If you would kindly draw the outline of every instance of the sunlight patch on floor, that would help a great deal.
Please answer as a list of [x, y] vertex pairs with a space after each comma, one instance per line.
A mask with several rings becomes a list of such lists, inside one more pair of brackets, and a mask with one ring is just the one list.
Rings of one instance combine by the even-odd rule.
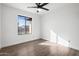
[[57, 44], [60, 44], [64, 46], [69, 47], [69, 42], [64, 39], [59, 33], [59, 35], [52, 30], [50, 30], [50, 40], [48, 41], [53, 42]]

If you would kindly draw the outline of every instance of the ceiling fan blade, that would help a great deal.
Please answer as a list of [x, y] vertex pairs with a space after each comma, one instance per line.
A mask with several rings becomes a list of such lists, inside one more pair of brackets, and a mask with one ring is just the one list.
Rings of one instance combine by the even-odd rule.
[[39, 6], [44, 6], [48, 4], [49, 3], [44, 3]]
[[38, 6], [41, 4], [39, 3], [34, 3]]
[[43, 9], [49, 11], [49, 9], [43, 7], [40, 9]]
[[37, 8], [37, 6], [32, 6], [30, 7], [26, 7], [29, 8]]

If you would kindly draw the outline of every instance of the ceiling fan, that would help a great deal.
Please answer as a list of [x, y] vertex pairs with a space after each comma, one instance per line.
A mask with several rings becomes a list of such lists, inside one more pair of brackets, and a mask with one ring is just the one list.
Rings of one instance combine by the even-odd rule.
[[50, 10], [44, 7], [44, 6], [48, 4], [49, 3], [35, 3], [36, 6], [27, 7], [30, 8], [37, 8], [37, 12], [38, 12], [43, 9], [44, 10], [48, 11]]

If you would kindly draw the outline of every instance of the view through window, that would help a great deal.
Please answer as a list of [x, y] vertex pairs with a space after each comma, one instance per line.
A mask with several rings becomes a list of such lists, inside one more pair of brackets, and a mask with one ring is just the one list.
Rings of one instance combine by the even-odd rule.
[[20, 35], [24, 34], [28, 34], [32, 33], [32, 18], [30, 17], [18, 15], [18, 21], [17, 19], [18, 25], [18, 34]]

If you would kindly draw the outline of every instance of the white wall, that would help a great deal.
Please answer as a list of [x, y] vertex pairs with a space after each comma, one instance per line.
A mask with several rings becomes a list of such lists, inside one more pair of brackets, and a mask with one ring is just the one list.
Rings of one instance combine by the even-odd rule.
[[[2, 6], [3, 10], [3, 14], [2, 17], [3, 15], [2, 20], [2, 47], [4, 47], [16, 44], [25, 42], [36, 39], [40, 38], [40, 23], [39, 16], [35, 14], [33, 14], [29, 12], [27, 12], [20, 10], [10, 7], [4, 5]], [[20, 35], [18, 35], [17, 29], [18, 31], [17, 25], [17, 21], [16, 23], [17, 17], [17, 15], [22, 15], [32, 17], [32, 34]]]
[[[69, 41], [70, 41], [70, 47], [75, 48], [73, 49], [78, 49], [79, 51], [79, 4], [68, 4], [63, 7], [55, 10], [54, 10], [51, 12], [47, 14], [43, 15], [42, 19], [41, 20], [41, 30], [42, 38], [49, 40], [51, 40], [51, 37], [54, 38], [52, 40], [57, 38], [53, 37], [56, 35], [61, 36], [64, 40]], [[52, 34], [50, 32], [52, 31], [53, 35], [53, 36], [49, 36]]]
[[1, 47], [1, 17], [2, 13], [1, 8], [2, 10], [1, 5], [0, 3], [0, 49]]

